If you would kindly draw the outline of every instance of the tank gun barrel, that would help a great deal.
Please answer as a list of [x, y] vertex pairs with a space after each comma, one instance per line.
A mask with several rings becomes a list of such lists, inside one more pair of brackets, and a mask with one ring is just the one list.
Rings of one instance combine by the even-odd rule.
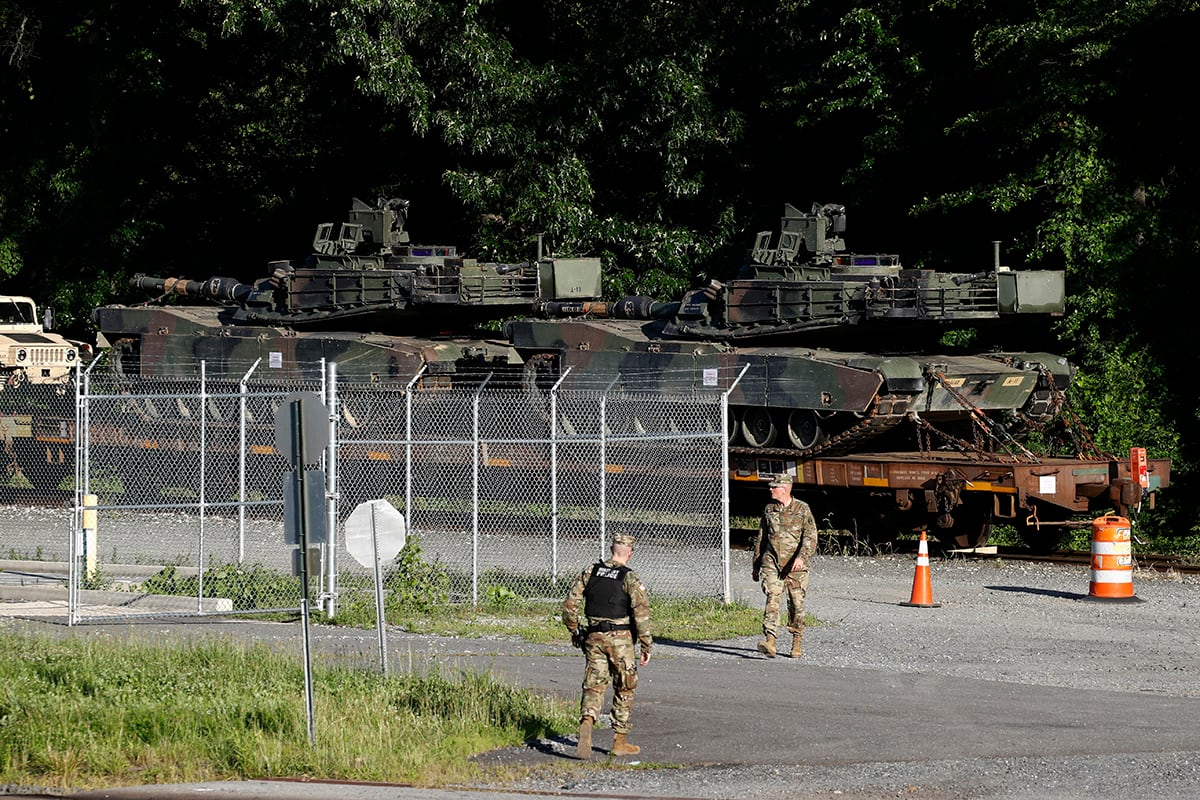
[[679, 309], [680, 303], [664, 303], [645, 296], [629, 296], [615, 302], [593, 301], [563, 302], [546, 302], [541, 304], [540, 311], [546, 317], [563, 317], [590, 316], [598, 318], [633, 320], [671, 319]]
[[130, 286], [162, 294], [177, 294], [219, 301], [241, 303], [247, 301], [254, 288], [229, 277], [213, 277], [203, 281], [197, 281], [178, 278], [158, 278], [139, 274], [130, 279]]
[[956, 285], [961, 285], [965, 283], [971, 283], [976, 281], [989, 279], [995, 274], [990, 271], [982, 271], [976, 273], [955, 275], [951, 280]]

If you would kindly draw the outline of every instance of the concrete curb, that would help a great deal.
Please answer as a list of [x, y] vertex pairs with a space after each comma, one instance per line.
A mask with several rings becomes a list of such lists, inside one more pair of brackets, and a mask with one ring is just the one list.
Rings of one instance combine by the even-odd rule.
[[[233, 602], [227, 598], [206, 598], [200, 601], [193, 597], [147, 594], [143, 593], [96, 590], [79, 590], [79, 603], [85, 606], [103, 606], [142, 613], [152, 611], [169, 612], [218, 613], [233, 611]], [[28, 585], [0, 585], [0, 603], [60, 603], [65, 606], [68, 600], [67, 587], [42, 584]]]
[[[65, 575], [69, 573], [69, 564], [65, 561], [45, 561], [0, 559], [0, 570], [19, 573]], [[105, 563], [100, 565], [105, 573], [134, 577], [149, 577], [157, 574], [166, 569], [166, 565], [124, 564], [109, 564]], [[176, 574], [186, 577], [195, 577], [198, 573], [198, 568], [185, 566], [174, 566]]]

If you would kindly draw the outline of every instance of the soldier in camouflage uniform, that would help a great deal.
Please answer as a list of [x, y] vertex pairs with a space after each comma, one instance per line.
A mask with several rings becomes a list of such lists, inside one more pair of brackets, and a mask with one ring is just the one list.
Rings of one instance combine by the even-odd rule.
[[786, 589], [789, 608], [787, 627], [793, 634], [790, 655], [794, 659], [802, 656], [801, 644], [804, 628], [805, 600], [809, 577], [809, 562], [817, 547], [818, 536], [814, 517], [809, 506], [791, 495], [792, 480], [785, 476], [770, 482], [772, 500], [764, 510], [754, 548], [753, 579], [758, 582], [761, 574], [762, 589], [766, 597], [763, 621], [764, 640], [758, 644], [758, 650], [771, 659], [776, 655], [777, 628], [780, 620], [782, 594]]
[[[634, 691], [637, 685], [637, 667], [649, 663], [652, 644], [649, 597], [638, 575], [626, 565], [633, 552], [633, 536], [616, 535], [612, 544], [610, 559], [586, 567], [575, 581], [563, 605], [562, 620], [571, 634], [573, 643], [582, 649], [587, 660], [582, 689], [578, 748], [579, 758], [590, 759], [592, 754], [592, 728], [599, 716], [609, 681], [613, 682], [612, 722], [614, 742], [611, 754], [630, 755], [640, 752], [640, 747], [626, 742], [631, 728], [631, 713]], [[640, 648], [640, 659], [635, 651], [635, 638]]]

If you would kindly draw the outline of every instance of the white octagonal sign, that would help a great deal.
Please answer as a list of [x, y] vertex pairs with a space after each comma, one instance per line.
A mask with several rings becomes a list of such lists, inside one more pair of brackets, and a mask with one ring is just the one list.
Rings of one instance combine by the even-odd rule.
[[406, 540], [405, 521], [403, 516], [389, 501], [380, 499], [360, 503], [350, 515], [345, 524], [345, 547], [360, 565], [369, 568], [375, 568], [376, 556], [381, 564], [390, 561], [403, 549]]

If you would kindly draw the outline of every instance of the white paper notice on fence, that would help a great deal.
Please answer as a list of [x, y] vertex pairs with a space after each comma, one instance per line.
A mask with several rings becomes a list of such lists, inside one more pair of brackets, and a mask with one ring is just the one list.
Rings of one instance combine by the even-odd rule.
[[282, 352], [277, 351], [269, 352], [269, 368], [282, 368]]
[[1056, 475], [1044, 475], [1039, 477], [1039, 483], [1038, 490], [1039, 494], [1048, 495], [1056, 494]]
[[703, 386], [718, 386], [718, 370], [714, 368], [707, 368], [703, 370]]

